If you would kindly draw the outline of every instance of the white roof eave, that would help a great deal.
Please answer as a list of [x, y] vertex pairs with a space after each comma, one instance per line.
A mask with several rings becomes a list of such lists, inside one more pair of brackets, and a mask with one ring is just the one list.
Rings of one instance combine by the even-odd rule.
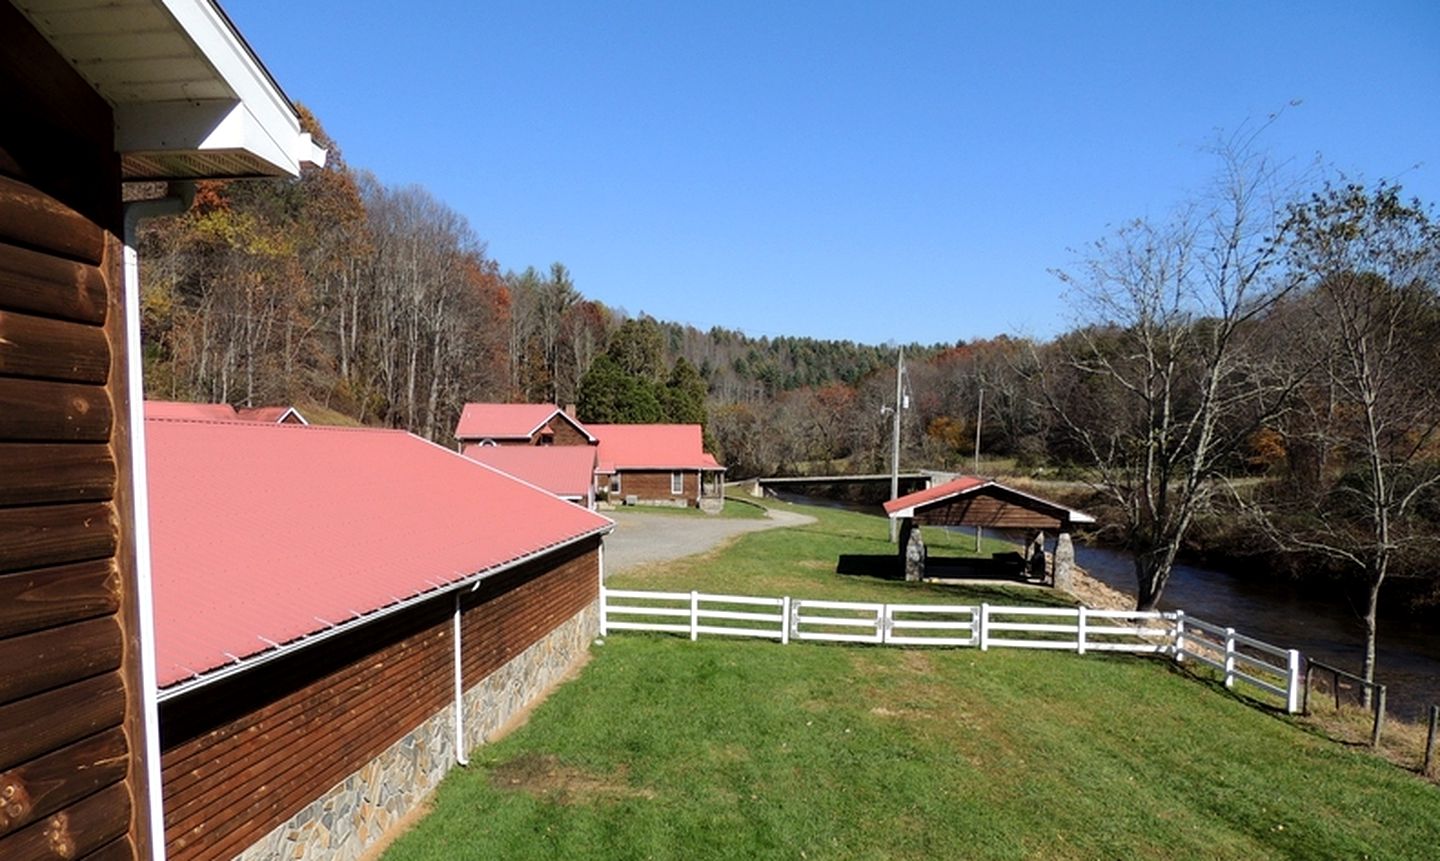
[[297, 176], [303, 164], [323, 165], [325, 154], [301, 129], [298, 115], [290, 102], [219, 7], [210, 0], [158, 0], [236, 98], [229, 110], [213, 103], [159, 102], [117, 109], [116, 145], [119, 152], [151, 153], [190, 149], [201, 155], [209, 151], [247, 154], [260, 171]]
[[121, 155], [124, 179], [192, 179], [239, 176], [298, 176], [302, 165], [324, 163], [325, 154], [302, 129], [294, 107], [214, 0], [16, 0], [17, 7], [115, 110], [115, 150]]

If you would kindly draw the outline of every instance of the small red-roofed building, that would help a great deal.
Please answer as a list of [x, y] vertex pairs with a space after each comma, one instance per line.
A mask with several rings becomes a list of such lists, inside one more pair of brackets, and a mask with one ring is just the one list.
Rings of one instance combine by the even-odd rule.
[[515, 478], [541, 488], [562, 498], [588, 508], [595, 507], [594, 479], [597, 462], [597, 449], [593, 446], [563, 445], [550, 446], [488, 445], [470, 444], [461, 451], [465, 456], [494, 468]]
[[596, 471], [596, 492], [605, 492], [612, 502], [619, 501], [718, 510], [723, 504], [723, 467], [703, 447], [702, 428], [694, 424], [590, 424], [586, 428], [599, 439], [599, 461]]
[[1034, 542], [1021, 561], [1022, 568], [1044, 578], [1061, 588], [1067, 588], [1074, 557], [1070, 533], [1075, 525], [1095, 523], [1091, 515], [988, 479], [971, 476], [959, 476], [951, 481], [890, 500], [883, 505], [888, 517], [899, 522], [899, 552], [907, 580], [916, 580], [924, 578], [929, 560], [922, 534], [922, 526], [1023, 531], [1042, 536], [1047, 531], [1057, 534], [1054, 565], [1047, 569], [1042, 540], [1037, 547]]
[[155, 418], [146, 422], [155, 604], [156, 661], [167, 837], [171, 858], [357, 857], [426, 797], [445, 773], [562, 677], [584, 653], [598, 630], [601, 543], [612, 521], [405, 431]]
[[[581, 424], [571, 412], [552, 405], [472, 403], [465, 405], [455, 433], [463, 452], [473, 456], [484, 447], [524, 446], [559, 449], [563, 447], [590, 446], [598, 449], [589, 496], [616, 504], [634, 504], [700, 508], [712, 512], [722, 509], [724, 468], [703, 448], [703, 431], [699, 424]], [[548, 460], [538, 455], [525, 461], [531, 468], [553, 474], [569, 461]], [[533, 481], [543, 487], [551, 488], [545, 481]]]

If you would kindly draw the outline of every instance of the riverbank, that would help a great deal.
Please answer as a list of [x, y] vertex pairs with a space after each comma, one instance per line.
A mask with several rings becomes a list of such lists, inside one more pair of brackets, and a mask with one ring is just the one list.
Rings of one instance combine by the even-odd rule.
[[[1247, 576], [1263, 578], [1282, 588], [1302, 589], [1313, 598], [1333, 604], [1356, 605], [1363, 603], [1365, 588], [1329, 557], [1280, 550], [1243, 516], [1222, 506], [1217, 510], [1200, 514], [1187, 534], [1177, 561], [1188, 566], [1231, 572], [1247, 572]], [[1398, 559], [1381, 595], [1380, 612], [1384, 619], [1399, 620], [1409, 619], [1440, 625], [1440, 577], [1432, 575], [1435, 563], [1428, 559]], [[1007, 484], [1095, 515], [1099, 524], [1116, 524], [1122, 520], [1112, 501], [1084, 482], [1040, 480], [1021, 476], [1001, 477]], [[1111, 529], [1099, 528], [1078, 533], [1087, 546], [1119, 549], [1118, 535]]]

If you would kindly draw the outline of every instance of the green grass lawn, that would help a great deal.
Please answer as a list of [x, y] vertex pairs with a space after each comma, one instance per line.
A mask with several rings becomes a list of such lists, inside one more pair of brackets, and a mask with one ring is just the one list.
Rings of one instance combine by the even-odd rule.
[[[1106, 859], [1435, 858], [1440, 841], [1440, 790], [1373, 756], [1333, 743], [1153, 660], [1037, 652], [877, 648], [616, 634], [592, 649], [593, 659], [579, 677], [556, 690], [514, 735], [473, 752], [470, 767], [450, 774], [435, 797], [433, 812], [390, 848], [385, 859], [592, 858], [638, 859], [857, 858]], [[842, 512], [820, 511], [813, 526], [753, 534], [708, 557], [628, 575], [623, 585], [890, 600], [974, 599], [966, 591], [834, 572], [838, 555], [886, 553], [884, 522]]]
[[[888, 541], [888, 522], [879, 517], [837, 509], [795, 505], [766, 500], [767, 507], [807, 514], [817, 521], [809, 525], [748, 534], [714, 552], [672, 562], [646, 566], [612, 576], [606, 583], [616, 589], [697, 590], [747, 595], [882, 602], [949, 603], [1069, 603], [1048, 590], [1006, 585], [952, 586], [900, 581], [896, 547]], [[923, 534], [933, 556], [974, 556], [974, 534], [950, 534], [928, 527]], [[981, 554], [1018, 550], [1015, 545], [986, 537]]]
[[718, 517], [730, 519], [763, 519], [766, 515], [765, 506], [749, 500], [733, 497], [726, 497], [723, 509], [719, 513], [711, 514], [694, 507], [686, 507], [654, 505], [623, 506], [616, 510], [668, 515], [679, 517]]

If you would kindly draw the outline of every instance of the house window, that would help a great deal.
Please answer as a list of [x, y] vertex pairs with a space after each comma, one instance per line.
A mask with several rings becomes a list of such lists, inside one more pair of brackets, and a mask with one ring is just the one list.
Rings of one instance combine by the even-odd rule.
[[684, 491], [684, 477], [682, 472], [672, 472], [670, 482], [671, 486], [670, 491], [672, 495], [681, 495]]
[[621, 478], [618, 472], [611, 475], [609, 487], [609, 492], [613, 495], [617, 495], [621, 493]]

